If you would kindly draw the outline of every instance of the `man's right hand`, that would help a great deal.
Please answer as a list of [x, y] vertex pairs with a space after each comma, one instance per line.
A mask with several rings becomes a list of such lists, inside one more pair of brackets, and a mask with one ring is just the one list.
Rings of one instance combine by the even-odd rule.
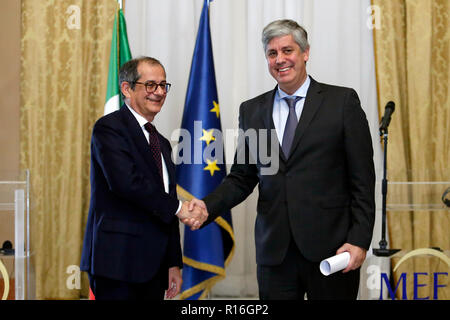
[[[207, 220], [208, 214], [206, 208], [206, 204], [205, 206], [202, 200], [194, 199], [190, 201], [191, 203], [187, 201], [183, 202], [180, 212], [177, 215], [181, 222], [191, 227], [191, 230], [196, 230], [201, 227], [202, 224]], [[192, 203], [193, 200], [200, 201], [203, 205], [195, 205], [196, 202]]]

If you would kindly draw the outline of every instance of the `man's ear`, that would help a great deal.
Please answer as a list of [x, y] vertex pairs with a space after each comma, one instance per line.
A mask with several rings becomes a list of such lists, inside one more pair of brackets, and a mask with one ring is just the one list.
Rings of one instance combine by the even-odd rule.
[[309, 57], [310, 49], [308, 48], [303, 52], [305, 64], [309, 59]]
[[132, 90], [129, 83], [125, 81], [123, 83], [122, 81], [120, 88], [122, 93], [125, 97], [129, 99], [130, 97], [130, 92], [128, 91]]

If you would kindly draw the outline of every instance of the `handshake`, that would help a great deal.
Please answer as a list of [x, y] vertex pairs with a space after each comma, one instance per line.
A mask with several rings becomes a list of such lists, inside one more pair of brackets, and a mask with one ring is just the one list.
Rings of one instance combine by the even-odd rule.
[[195, 198], [190, 201], [184, 201], [180, 210], [177, 215], [181, 222], [188, 226], [193, 230], [199, 229], [206, 220], [208, 218], [208, 214], [205, 203], [201, 200]]

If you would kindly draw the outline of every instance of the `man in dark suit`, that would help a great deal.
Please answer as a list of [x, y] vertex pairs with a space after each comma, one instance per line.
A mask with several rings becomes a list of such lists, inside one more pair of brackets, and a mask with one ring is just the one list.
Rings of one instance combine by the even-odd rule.
[[172, 298], [179, 293], [182, 281], [180, 271], [182, 263], [178, 218], [190, 218], [201, 221], [206, 220], [206, 214], [196, 210], [187, 212], [187, 203], [181, 203], [176, 197], [175, 167], [171, 159], [171, 147], [169, 141], [159, 134], [152, 124], [153, 119], [161, 109], [170, 88], [164, 68], [158, 60], [148, 57], [127, 61], [120, 70], [119, 80], [125, 103], [119, 110], [102, 117], [94, 124], [91, 146], [91, 200], [81, 260], [81, 270], [88, 272], [91, 288], [97, 300], [112, 299], [164, 299], [164, 291], [168, 288], [166, 296]]
[[[359, 270], [371, 242], [375, 212], [374, 191], [375, 179], [371, 138], [366, 117], [356, 93], [353, 89], [322, 84], [307, 75], [306, 66], [309, 56], [309, 47], [306, 31], [293, 20], [278, 20], [267, 25], [263, 31], [263, 42], [269, 71], [278, 84], [275, 89], [240, 104], [239, 125], [243, 131], [267, 129], [277, 133], [276, 145], [261, 140], [264, 135], [255, 134], [257, 141], [252, 141], [249, 135], [240, 142], [230, 173], [216, 190], [201, 200], [193, 199], [189, 207], [199, 206], [207, 209], [209, 215], [207, 223], [244, 200], [253, 190], [255, 186], [259, 187], [255, 233], [257, 272], [260, 299], [303, 299], [306, 292], [307, 299], [356, 299], [359, 285]], [[326, 277], [319, 272], [319, 261], [347, 250], [351, 256], [347, 269]], [[273, 174], [265, 174], [268, 164], [262, 159], [260, 145], [267, 146], [273, 163], [278, 163], [278, 170]], [[243, 150], [245, 157], [238, 157]]]

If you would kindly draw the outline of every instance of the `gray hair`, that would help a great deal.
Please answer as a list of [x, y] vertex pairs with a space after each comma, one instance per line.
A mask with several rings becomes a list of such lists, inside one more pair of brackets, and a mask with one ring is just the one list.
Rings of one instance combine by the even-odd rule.
[[286, 19], [277, 20], [270, 23], [263, 29], [262, 36], [262, 41], [265, 52], [267, 49], [267, 45], [273, 38], [282, 36], [291, 35], [293, 36], [294, 40], [299, 46], [303, 53], [306, 49], [309, 49], [309, 45], [307, 37], [307, 33], [305, 29], [296, 22], [292, 20]]
[[[123, 82], [128, 82], [132, 90], [134, 90], [136, 82], [138, 81], [141, 76], [138, 72], [138, 68], [139, 64], [144, 62], [153, 65], [157, 65], [161, 66], [165, 74], [165, 69], [161, 62], [155, 58], [143, 56], [133, 59], [132, 59], [123, 64], [119, 71], [119, 86], [121, 86]], [[121, 92], [123, 100], [125, 97]]]

